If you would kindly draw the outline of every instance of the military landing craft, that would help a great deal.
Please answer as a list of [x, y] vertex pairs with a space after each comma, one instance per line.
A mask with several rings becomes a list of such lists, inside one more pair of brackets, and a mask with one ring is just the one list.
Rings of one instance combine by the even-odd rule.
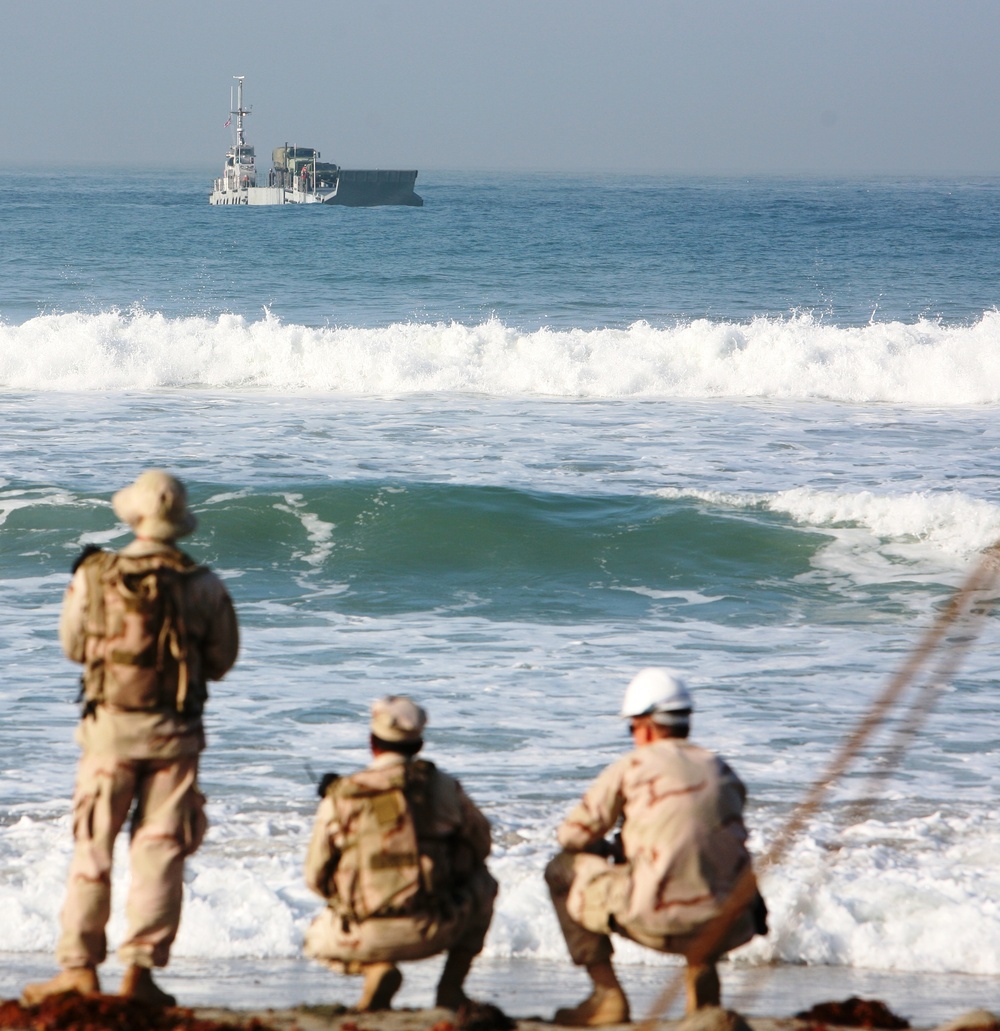
[[266, 178], [266, 184], [259, 184], [254, 147], [245, 140], [244, 118], [251, 112], [243, 103], [243, 76], [237, 76], [235, 106], [231, 95], [230, 125], [235, 118], [235, 141], [227, 153], [222, 176], [214, 180], [209, 200], [212, 205], [229, 205], [336, 204], [350, 206], [400, 205], [421, 206], [424, 200], [414, 192], [417, 170], [344, 169], [335, 164], [320, 161], [320, 151], [310, 148], [284, 145], [272, 151], [272, 167]]

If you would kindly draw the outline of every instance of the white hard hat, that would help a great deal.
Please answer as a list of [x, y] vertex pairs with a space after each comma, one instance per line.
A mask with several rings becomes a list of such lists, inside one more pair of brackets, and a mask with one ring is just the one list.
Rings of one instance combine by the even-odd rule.
[[630, 682], [625, 693], [620, 715], [624, 718], [651, 716], [654, 722], [675, 725], [687, 722], [694, 705], [683, 679], [676, 671], [662, 668], [647, 668], [640, 671]]

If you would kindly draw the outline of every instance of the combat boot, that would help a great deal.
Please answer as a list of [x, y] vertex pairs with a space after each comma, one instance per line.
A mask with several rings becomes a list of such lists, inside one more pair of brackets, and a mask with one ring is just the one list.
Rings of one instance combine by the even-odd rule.
[[130, 965], [126, 970], [121, 983], [119, 993], [121, 997], [133, 999], [151, 1007], [160, 1008], [168, 1008], [176, 1006], [176, 998], [158, 987], [153, 980], [150, 968], [137, 965]]
[[436, 999], [436, 1006], [446, 1008], [457, 1011], [462, 1005], [470, 1001], [464, 992], [463, 984], [476, 955], [468, 952], [449, 952], [437, 986]]
[[402, 984], [402, 975], [395, 964], [384, 962], [363, 965], [364, 982], [361, 997], [356, 1007], [359, 1012], [371, 1012], [390, 1009], [391, 1001]]
[[587, 970], [594, 985], [592, 993], [576, 1007], [558, 1009], [553, 1018], [554, 1023], [562, 1026], [595, 1027], [626, 1023], [630, 1022], [630, 1013], [628, 1001], [618, 981], [610, 962], [587, 966]]
[[101, 989], [95, 967], [90, 966], [66, 968], [46, 982], [27, 984], [22, 992], [21, 1005], [32, 1006], [51, 996], [71, 992], [76, 992], [85, 996], [100, 994]]
[[713, 962], [699, 964], [688, 964], [685, 970], [686, 1004], [686, 1013], [690, 1014], [700, 1009], [721, 1006], [721, 991], [717, 968]]

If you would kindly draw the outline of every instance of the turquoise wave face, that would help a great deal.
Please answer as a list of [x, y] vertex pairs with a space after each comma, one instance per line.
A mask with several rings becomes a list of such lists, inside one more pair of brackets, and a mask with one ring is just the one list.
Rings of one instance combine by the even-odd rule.
[[[627, 496], [595, 497], [500, 488], [432, 484], [350, 483], [224, 496], [199, 507], [200, 527], [185, 547], [229, 576], [234, 598], [251, 603], [281, 600], [302, 614], [335, 611], [358, 615], [455, 610], [495, 620], [574, 622], [598, 619], [683, 618], [696, 608], [698, 618], [745, 624], [785, 619], [789, 606], [802, 604], [802, 589], [796, 584], [827, 537], [793, 527], [785, 517], [758, 511], [726, 513], [694, 500]], [[66, 568], [78, 544], [113, 533], [109, 510], [94, 499], [49, 497], [46, 503], [22, 507], [9, 515], [4, 538], [17, 566], [24, 572], [57, 574]], [[754, 606], [745, 605], [752, 590]]]

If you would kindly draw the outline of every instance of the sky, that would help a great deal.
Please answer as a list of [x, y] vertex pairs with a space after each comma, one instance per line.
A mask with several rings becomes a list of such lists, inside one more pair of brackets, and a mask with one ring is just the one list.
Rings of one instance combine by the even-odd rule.
[[226, 129], [233, 75], [244, 75], [248, 141], [257, 146], [259, 167], [268, 168], [271, 148], [287, 142], [316, 148], [341, 166], [449, 170], [712, 174], [994, 175], [1000, 173], [997, 105], [1000, 100], [1000, 0], [348, 0], [229, 0], [0, 0], [0, 168], [157, 167], [220, 172], [232, 129]]

